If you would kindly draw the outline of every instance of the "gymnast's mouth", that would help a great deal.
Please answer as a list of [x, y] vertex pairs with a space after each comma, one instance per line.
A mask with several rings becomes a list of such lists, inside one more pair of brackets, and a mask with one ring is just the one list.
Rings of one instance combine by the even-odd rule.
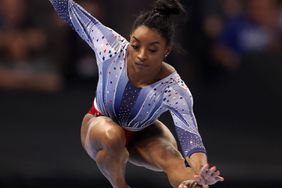
[[144, 68], [149, 67], [149, 66], [143, 63], [139, 62], [135, 62], [135, 66], [140, 68]]

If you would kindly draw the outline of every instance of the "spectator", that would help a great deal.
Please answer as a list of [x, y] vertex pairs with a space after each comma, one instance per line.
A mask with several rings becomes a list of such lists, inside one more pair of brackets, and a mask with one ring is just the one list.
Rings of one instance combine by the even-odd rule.
[[52, 67], [45, 53], [47, 41], [45, 32], [39, 27], [33, 24], [31, 19], [29, 19], [28, 14], [29, 1], [23, 0], [1, 0], [0, 3], [0, 87], [22, 89], [32, 89], [54, 91], [61, 88], [61, 78], [54, 70], [56, 69]]
[[260, 52], [273, 52], [281, 50], [281, 40], [280, 35], [278, 10], [277, 1], [273, 0], [246, 0], [244, 6], [245, 4], [245, 10], [241, 16], [237, 16], [232, 19], [228, 18], [224, 24], [224, 30], [219, 34], [212, 50], [212, 54], [215, 61], [228, 70], [234, 70], [239, 68], [242, 56], [246, 54]]
[[204, 21], [204, 30], [205, 34], [211, 38], [215, 38], [219, 36], [222, 31], [224, 26], [224, 22], [227, 21], [235, 19], [240, 16], [241, 16], [243, 7], [242, 8], [242, 4], [241, 0], [225, 0], [221, 1], [217, 1], [209, 2], [213, 5], [208, 4], [206, 9], [207, 15]]

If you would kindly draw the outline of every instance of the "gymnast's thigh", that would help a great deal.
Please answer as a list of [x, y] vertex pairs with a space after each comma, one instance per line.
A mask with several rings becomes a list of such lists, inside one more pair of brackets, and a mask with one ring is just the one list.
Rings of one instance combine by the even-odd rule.
[[110, 147], [114, 148], [114, 144], [120, 143], [125, 145], [125, 137], [123, 129], [110, 118], [105, 116], [99, 116], [97, 117], [95, 116], [87, 113], [83, 119], [81, 129], [81, 141], [82, 145], [88, 154], [95, 160], [96, 153], [100, 150], [101, 150], [107, 147], [107, 149]]
[[173, 135], [170, 131], [164, 124], [157, 120], [156, 122], [138, 133], [134, 139], [130, 143], [128, 146], [129, 156], [129, 162], [135, 165], [140, 166], [156, 171], [164, 171], [168, 158], [171, 162], [171, 159], [184, 160], [182, 156], [178, 150], [177, 147], [176, 141]]

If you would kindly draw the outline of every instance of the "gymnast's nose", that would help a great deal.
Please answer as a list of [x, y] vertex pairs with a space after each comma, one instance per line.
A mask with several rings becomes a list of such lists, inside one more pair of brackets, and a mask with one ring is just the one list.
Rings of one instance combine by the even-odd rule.
[[143, 62], [148, 58], [147, 55], [146, 49], [142, 48], [141, 47], [140, 51], [139, 51], [137, 56], [139, 60]]

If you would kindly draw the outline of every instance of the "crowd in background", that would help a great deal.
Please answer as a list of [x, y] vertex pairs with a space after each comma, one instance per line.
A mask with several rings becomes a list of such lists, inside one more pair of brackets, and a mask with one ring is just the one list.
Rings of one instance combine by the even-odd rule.
[[216, 0], [206, 6], [206, 16], [204, 22], [204, 31], [211, 41], [210, 57], [226, 69], [232, 70], [240, 68], [241, 59], [244, 54], [265, 52], [274, 53], [281, 53], [282, 41], [281, 39], [282, 35], [282, 8], [281, 1], [275, 0]]
[[[94, 52], [58, 17], [48, 1], [24, 0], [0, 0], [0, 89], [27, 89], [53, 92], [62, 90], [68, 85], [75, 83], [79, 85], [89, 82], [94, 82], [97, 77], [97, 68], [95, 63]], [[215, 76], [209, 72], [236, 72], [241, 66], [243, 57], [247, 54], [265, 53], [276, 54], [282, 54], [282, 0], [202, 0], [200, 1], [183, 1], [188, 13], [187, 22], [179, 25], [179, 33], [176, 38], [187, 52], [186, 56], [193, 56], [193, 58], [184, 58], [174, 54], [169, 59], [178, 70], [188, 73], [188, 75]], [[131, 24], [135, 17], [142, 9], [151, 5], [154, 0], [138, 1], [123, 0], [125, 1], [76, 0], [93, 15], [106, 25], [112, 28], [127, 38], [129, 34]]]
[[[282, 63], [281, 55], [282, 55], [282, 0], [217, 0], [215, 1], [207, 1], [207, 2], [204, 8], [203, 19], [203, 34], [207, 42], [206, 53], [206, 64], [204, 74], [207, 75], [208, 79], [216, 79], [222, 75], [238, 73], [237, 72], [244, 64], [253, 63], [249, 61], [256, 61], [255, 58], [258, 54], [264, 54], [261, 61], [271, 64], [270, 61], [277, 61], [276, 59]], [[209, 70], [214, 70], [213, 72]]]

